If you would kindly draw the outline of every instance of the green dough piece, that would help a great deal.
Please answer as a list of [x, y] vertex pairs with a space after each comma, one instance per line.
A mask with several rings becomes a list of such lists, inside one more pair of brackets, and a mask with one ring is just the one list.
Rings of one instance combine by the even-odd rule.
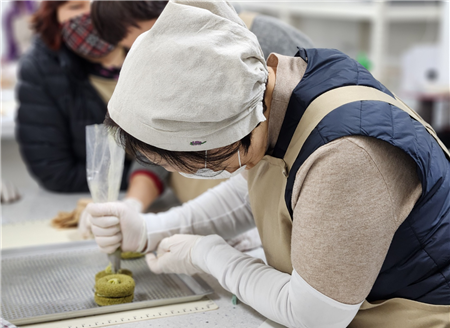
[[121, 254], [121, 258], [125, 260], [129, 259], [133, 259], [140, 258], [144, 256], [145, 256], [145, 254], [137, 252], [122, 252]]
[[110, 262], [107, 267], [106, 267], [104, 271], [109, 274], [113, 273], [112, 272], [112, 265]]
[[134, 294], [130, 295], [130, 296], [114, 298], [108, 298], [100, 296], [99, 296], [96, 294], [95, 293], [94, 299], [96, 303], [100, 306], [117, 305], [115, 304], [131, 303], [134, 297]]
[[108, 275], [111, 275], [111, 273], [108, 273], [104, 271], [102, 271], [98, 272], [95, 276], [95, 281]]
[[[97, 281], [99, 279], [109, 275], [112, 275], [111, 271], [108, 272], [104, 271], [99, 271], [95, 276], [95, 281]], [[128, 276], [133, 277], [132, 272], [130, 270], [126, 269], [120, 269], [119, 272], [119, 274], [123, 274]]]
[[95, 288], [96, 294], [101, 295], [101, 297], [110, 298], [121, 298], [129, 296], [134, 293], [135, 284], [134, 280], [130, 276], [121, 274], [111, 274], [100, 278], [96, 281]]

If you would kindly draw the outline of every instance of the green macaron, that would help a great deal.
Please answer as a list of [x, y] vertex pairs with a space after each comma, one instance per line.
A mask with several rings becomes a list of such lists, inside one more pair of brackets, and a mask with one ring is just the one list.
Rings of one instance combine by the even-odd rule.
[[94, 299], [96, 303], [100, 306], [104, 306], [120, 304], [128, 303], [132, 302], [133, 298], [134, 298], [134, 294], [131, 295], [126, 297], [120, 298], [108, 298], [99, 296], [96, 294], [95, 293]]
[[95, 294], [94, 299], [97, 304], [101, 306], [126, 303], [132, 301], [134, 297], [135, 282], [130, 276], [122, 274], [113, 274], [100, 278], [96, 281], [95, 288]]

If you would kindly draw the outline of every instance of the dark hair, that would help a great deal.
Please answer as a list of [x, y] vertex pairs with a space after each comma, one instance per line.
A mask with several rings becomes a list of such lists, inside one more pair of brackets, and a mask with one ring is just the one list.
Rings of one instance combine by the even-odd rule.
[[158, 18], [164, 9], [168, 1], [93, 1], [91, 8], [91, 15], [95, 29], [96, 29], [102, 39], [112, 44], [117, 44], [128, 35], [128, 27], [133, 26], [138, 27], [138, 22]]
[[[203, 165], [205, 162], [205, 151], [171, 151], [154, 147], [143, 142], [132, 136], [121, 128], [117, 123], [112, 120], [108, 112], [104, 121], [106, 126], [115, 137], [118, 143], [122, 145], [127, 153], [133, 157], [140, 163], [144, 165], [158, 165], [158, 160], [152, 161], [143, 154], [153, 154], [162, 159], [170, 165], [179, 168], [188, 173], [194, 173], [199, 169], [198, 164]], [[235, 154], [238, 150], [243, 150], [246, 155], [251, 144], [252, 132], [244, 138], [230, 145], [214, 150], [208, 150], [207, 155], [207, 167], [216, 171], [225, 169], [222, 163], [227, 160]]]
[[57, 50], [61, 47], [62, 39], [60, 25], [57, 18], [57, 9], [68, 1], [42, 1], [38, 9], [31, 19], [31, 26], [34, 32], [40, 35], [41, 38], [48, 47], [53, 50]]

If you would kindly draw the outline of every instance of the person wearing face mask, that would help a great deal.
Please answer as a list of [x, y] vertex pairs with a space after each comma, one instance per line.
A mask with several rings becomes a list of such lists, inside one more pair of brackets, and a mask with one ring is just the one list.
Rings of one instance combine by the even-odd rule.
[[[129, 49], [139, 35], [152, 28], [168, 1], [92, 1], [92, 15], [93, 23], [101, 37], [111, 43], [120, 45]], [[296, 46], [307, 48], [312, 48], [313, 44], [309, 38], [300, 31], [276, 18], [252, 13], [243, 12], [239, 15], [244, 21], [249, 29], [256, 35], [266, 58], [273, 52], [285, 55], [293, 55], [296, 51]], [[165, 172], [157, 171], [154, 174], [162, 173], [159, 177], [161, 182], [165, 185], [170, 185], [181, 202], [189, 201], [220, 182], [220, 181], [191, 181], [184, 179], [177, 174], [169, 175]]]
[[[111, 43], [120, 45], [129, 49], [139, 35], [152, 28], [168, 1], [93, 1], [92, 10], [93, 23], [101, 37]], [[313, 47], [313, 43], [305, 34], [291, 26], [273, 17], [251, 13], [243, 12], [239, 15], [244, 21], [249, 29], [256, 35], [266, 58], [273, 52], [285, 55], [293, 55], [296, 51], [295, 45], [307, 48]], [[220, 183], [219, 179], [215, 181], [207, 180], [200, 181], [183, 179], [179, 174], [169, 174], [159, 171], [154, 171], [157, 176], [160, 172], [159, 178], [162, 183], [171, 187], [180, 201], [185, 202], [191, 200], [210, 188]], [[240, 6], [235, 2], [234, 6]]]
[[[93, 1], [91, 13], [94, 25], [101, 37], [111, 43], [123, 46], [129, 49], [140, 34], [152, 28], [168, 1]], [[313, 48], [313, 43], [305, 34], [291, 26], [273, 17], [244, 12], [239, 15], [244, 21], [249, 29], [256, 35], [266, 58], [272, 51], [285, 55], [295, 55], [296, 47]], [[152, 166], [151, 168], [164, 186], [170, 187], [178, 199], [183, 203], [191, 200], [222, 182], [225, 171], [213, 180], [209, 179], [195, 180], [185, 178], [176, 172], [169, 174], [165, 171], [159, 170], [157, 166]], [[260, 241], [256, 229], [228, 241], [233, 245], [242, 250], [254, 248], [260, 245]], [[81, 234], [90, 233], [89, 215], [83, 215], [83, 221], [79, 226]], [[153, 188], [148, 185], [147, 190]], [[145, 194], [140, 196], [145, 199]]]
[[[123, 47], [118, 47], [102, 40], [94, 29], [90, 15], [91, 1], [42, 1], [32, 20], [32, 26], [36, 34], [32, 47], [21, 59], [17, 92], [19, 103], [16, 134], [22, 156], [31, 174], [43, 188], [56, 192], [87, 192], [85, 129], [87, 125], [103, 123], [106, 111], [106, 104], [109, 100], [116, 85], [119, 72], [126, 54]], [[133, 166], [130, 160], [126, 158], [121, 186], [122, 191], [128, 187], [127, 203], [135, 209], [141, 210], [147, 206], [139, 200], [143, 181], [159, 192], [162, 187], [149, 171], [139, 166]], [[148, 192], [150, 198], [158, 196]]]
[[[353, 59], [335, 49], [299, 49], [294, 57], [271, 54], [266, 61], [256, 38], [238, 17], [232, 6], [224, 1], [175, 0], [169, 2], [153, 27], [136, 40], [126, 58], [117, 87], [109, 104], [105, 122], [130, 153], [141, 154], [141, 161], [159, 164], [169, 170], [207, 178], [246, 167], [245, 173], [233, 177], [190, 202], [164, 213], [142, 215], [118, 202], [88, 205], [87, 210], [92, 217], [92, 229], [97, 243], [104, 252], [110, 253], [121, 247], [123, 251], [144, 251], [149, 268], [156, 273], [210, 273], [226, 289], [265, 316], [287, 327], [334, 328], [391, 328], [448, 327], [450, 318], [450, 154], [430, 126]], [[230, 247], [224, 240], [255, 226], [259, 229], [267, 261], [266, 265]]]

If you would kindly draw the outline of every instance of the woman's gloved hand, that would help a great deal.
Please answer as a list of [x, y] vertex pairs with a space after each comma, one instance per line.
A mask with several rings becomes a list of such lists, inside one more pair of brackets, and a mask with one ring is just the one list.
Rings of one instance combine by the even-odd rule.
[[196, 264], [194, 264], [192, 259], [194, 248], [203, 237], [204, 236], [193, 235], [177, 234], [162, 240], [158, 246], [156, 254], [150, 253], [146, 255], [146, 261], [151, 271], [157, 274], [166, 273], [172, 273], [192, 275], [203, 272]]
[[[92, 237], [91, 221], [91, 216], [85, 208], [81, 214], [80, 217], [78, 225], [78, 230], [81, 235], [84, 239], [87, 239]], [[123, 200], [123, 202], [140, 213], [142, 212], [143, 207], [142, 203], [138, 200], [134, 198], [127, 198]]]
[[100, 203], [96, 204], [92, 203], [85, 208], [91, 225], [91, 229], [97, 243], [102, 251], [109, 254], [114, 252], [117, 248], [121, 247], [122, 251], [141, 252], [144, 250], [147, 242], [147, 231], [145, 221], [143, 215], [128, 201], [117, 201], [119, 202]]
[[1, 184], [0, 195], [1, 203], [12, 203], [20, 199], [20, 195], [15, 186], [11, 183], [7, 181], [1, 180]]

